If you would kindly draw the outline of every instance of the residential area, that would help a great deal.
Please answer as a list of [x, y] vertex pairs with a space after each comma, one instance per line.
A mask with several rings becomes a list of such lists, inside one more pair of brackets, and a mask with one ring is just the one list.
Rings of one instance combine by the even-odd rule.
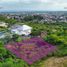
[[3, 13], [2, 15], [6, 17], [8, 18], [6, 19], [17, 19], [15, 20], [23, 22], [26, 21], [34, 22], [43, 23], [50, 23], [63, 22], [67, 23], [67, 14], [63, 12], [56, 12], [58, 13], [55, 12], [51, 13], [53, 12], [49, 13], [50, 12], [44, 13], [36, 13], [32, 12], [31, 14], [31, 12], [27, 13], [22, 12], [20, 13], [16, 12], [19, 14], [12, 14], [12, 13], [10, 14], [6, 13], [5, 16]]

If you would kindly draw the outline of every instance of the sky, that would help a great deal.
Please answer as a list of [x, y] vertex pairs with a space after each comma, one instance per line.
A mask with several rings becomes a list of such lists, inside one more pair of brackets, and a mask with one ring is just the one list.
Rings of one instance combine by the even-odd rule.
[[0, 11], [67, 11], [67, 0], [0, 0]]

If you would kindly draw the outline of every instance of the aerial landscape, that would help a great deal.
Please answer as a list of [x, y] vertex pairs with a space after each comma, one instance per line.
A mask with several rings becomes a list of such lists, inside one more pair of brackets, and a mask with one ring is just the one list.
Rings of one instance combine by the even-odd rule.
[[55, 1], [51, 0], [6, 0], [1, 0], [0, 3], [0, 67], [67, 67], [67, 8], [66, 10], [67, 5], [67, 1], [65, 0], [64, 1], [60, 0]]

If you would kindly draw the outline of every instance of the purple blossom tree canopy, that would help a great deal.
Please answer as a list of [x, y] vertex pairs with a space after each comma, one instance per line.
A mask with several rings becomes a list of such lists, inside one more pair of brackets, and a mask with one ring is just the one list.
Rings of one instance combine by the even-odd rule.
[[26, 61], [27, 63], [31, 64], [36, 61], [44, 57], [45, 57], [51, 53], [53, 53], [56, 49], [56, 47], [44, 41], [43, 39], [39, 38], [32, 38], [28, 40], [23, 40], [22, 42], [8, 43], [5, 47], [17, 56], [22, 59]]

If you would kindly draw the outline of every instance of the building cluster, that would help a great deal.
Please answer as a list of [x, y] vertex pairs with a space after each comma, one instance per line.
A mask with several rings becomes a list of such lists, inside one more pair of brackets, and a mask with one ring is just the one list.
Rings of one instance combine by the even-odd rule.
[[10, 27], [7, 26], [10, 25], [4, 22], [0, 22], [0, 28], [7, 28], [8, 30], [6, 32], [2, 31], [0, 31], [0, 40], [2, 38], [6, 38], [7, 36], [12, 38], [13, 35], [23, 35], [27, 36], [31, 34], [32, 27], [31, 27], [27, 25], [21, 25], [17, 24], [13, 25]]
[[[7, 17], [7, 19], [16, 19], [17, 21], [25, 21], [25, 18], [27, 18], [27, 20], [32, 21], [32, 22], [39, 22], [39, 23], [44, 23], [47, 22], [47, 23], [50, 23], [51, 22], [51, 23], [55, 23], [55, 22], [67, 22], [67, 16], [66, 15], [63, 15], [61, 14], [61, 15], [56, 15], [56, 14], [54, 15], [54, 14], [45, 14], [45, 13], [44, 14], [38, 14], [37, 12], [36, 14], [25, 14], [25, 15], [24, 14], [18, 15], [17, 14], [7, 14], [5, 15]], [[33, 18], [32, 20], [29, 19]], [[35, 17], [37, 17], [36, 19]], [[39, 17], [41, 17], [40, 19]], [[33, 17], [34, 17], [34, 18]]]
[[67, 22], [67, 16], [61, 15], [56, 15], [44, 14], [45, 15], [40, 15], [44, 18], [40, 21], [44, 22], [42, 21], [46, 22], [50, 22], [52, 23], [59, 22]]

